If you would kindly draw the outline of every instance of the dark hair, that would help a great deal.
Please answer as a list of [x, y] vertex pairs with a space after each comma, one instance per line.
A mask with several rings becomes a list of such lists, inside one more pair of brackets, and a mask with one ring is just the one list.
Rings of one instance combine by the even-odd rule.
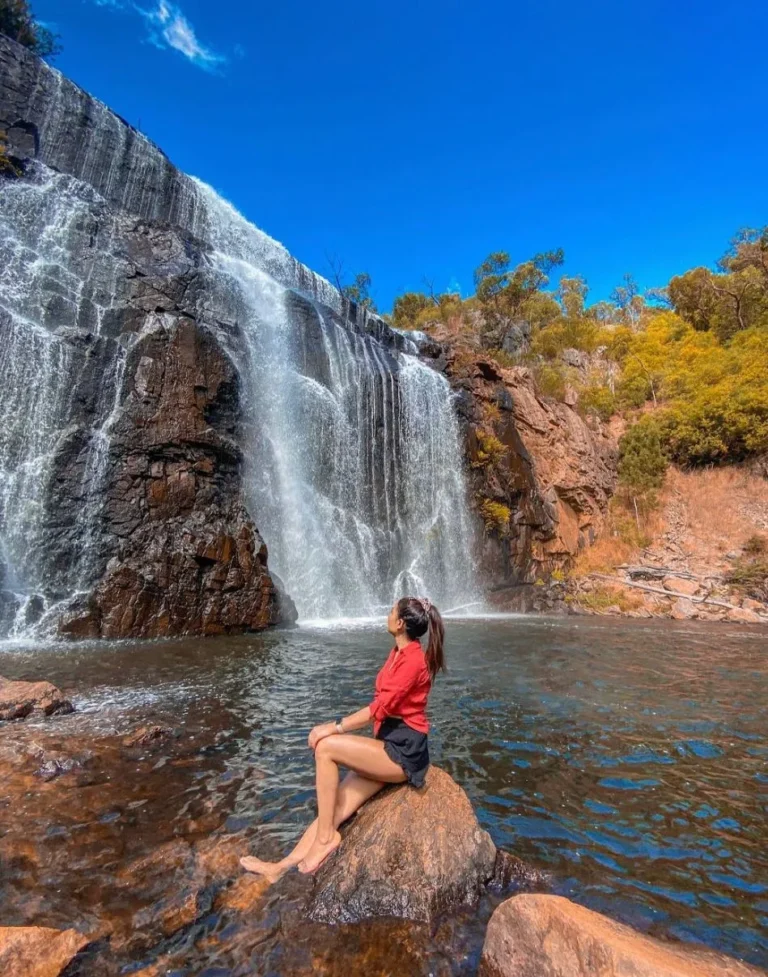
[[397, 614], [405, 625], [406, 634], [413, 640], [420, 638], [429, 630], [428, 644], [425, 653], [425, 658], [430, 675], [433, 680], [438, 672], [446, 670], [444, 651], [444, 627], [442, 618], [438, 609], [429, 602], [421, 598], [403, 597], [397, 603]]

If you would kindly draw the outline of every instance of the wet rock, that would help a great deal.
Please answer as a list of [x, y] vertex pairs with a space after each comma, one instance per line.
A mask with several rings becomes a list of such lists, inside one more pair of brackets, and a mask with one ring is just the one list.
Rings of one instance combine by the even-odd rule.
[[356, 921], [377, 916], [391, 916], [429, 922], [437, 913], [457, 907], [475, 904], [484, 886], [493, 878], [497, 852], [487, 832], [481, 830], [466, 794], [444, 771], [432, 766], [428, 772], [425, 788], [418, 790], [405, 785], [387, 789], [364, 806], [346, 831], [340, 849], [318, 873], [309, 914], [316, 921], [335, 923]]
[[6, 721], [25, 718], [31, 715], [48, 716], [71, 713], [74, 709], [71, 703], [58, 688], [48, 682], [11, 681], [0, 676], [0, 721]]
[[139, 747], [143, 747], [151, 745], [158, 745], [174, 734], [171, 729], [157, 725], [141, 727], [130, 734], [123, 739], [123, 745], [130, 748]]
[[59, 977], [79, 952], [88, 945], [91, 939], [71, 928], [65, 931], [42, 927], [0, 927], [0, 973], [6, 977]]
[[36, 775], [45, 782], [49, 782], [64, 774], [70, 773], [76, 770], [81, 766], [81, 762], [76, 757], [62, 756], [49, 757], [44, 760], [36, 772]]
[[228, 909], [238, 913], [251, 912], [261, 903], [263, 897], [270, 885], [269, 880], [250, 874], [241, 876], [229, 887], [220, 892], [214, 903], [214, 909], [218, 911]]
[[232, 834], [230, 835], [215, 835], [202, 841], [195, 848], [196, 868], [197, 874], [203, 876], [206, 883], [241, 876], [242, 870], [238, 859], [248, 853], [248, 843], [242, 834]]
[[765, 973], [726, 956], [678, 944], [663, 943], [561, 897], [545, 895], [518, 895], [508, 900], [496, 909], [488, 925], [479, 971], [480, 977], [624, 977], [760, 977]]
[[552, 878], [546, 873], [531, 866], [516, 856], [502, 849], [497, 849], [493, 875], [489, 883], [489, 887], [496, 891], [507, 892], [512, 889], [520, 890], [522, 889], [529, 890], [549, 887]]
[[[91, 594], [64, 619], [60, 629], [72, 638], [165, 637], [189, 632], [208, 635], [253, 630], [295, 620], [295, 609], [286, 594], [279, 595], [267, 568], [267, 550], [242, 501], [242, 452], [232, 435], [239, 409], [239, 380], [235, 367], [209, 331], [185, 315], [158, 314], [153, 330], [146, 330], [132, 348], [126, 367], [123, 408], [112, 429], [111, 444], [113, 465], [105, 484], [105, 546], [111, 555]], [[69, 464], [62, 462], [62, 480], [68, 481]]]

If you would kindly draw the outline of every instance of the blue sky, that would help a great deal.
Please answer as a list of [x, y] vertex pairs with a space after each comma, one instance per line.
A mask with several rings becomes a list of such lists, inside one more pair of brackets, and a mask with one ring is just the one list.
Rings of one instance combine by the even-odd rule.
[[394, 294], [419, 287], [424, 275], [442, 289], [452, 282], [471, 292], [472, 270], [491, 251], [506, 248], [517, 262], [540, 250], [564, 247], [568, 272], [587, 276], [591, 301], [605, 297], [627, 271], [644, 287], [657, 286], [688, 267], [715, 261], [739, 226], [768, 224], [768, 76], [765, 70], [768, 6], [761, 0], [725, 4], [702, 0], [583, 2], [364, 0], [250, 2], [231, 0], [32, 0], [36, 16], [59, 31], [65, 48], [56, 66], [154, 139], [177, 165], [213, 185], [248, 217], [317, 271], [328, 274], [326, 255], [337, 255], [350, 272], [369, 271], [380, 308], [388, 309]]

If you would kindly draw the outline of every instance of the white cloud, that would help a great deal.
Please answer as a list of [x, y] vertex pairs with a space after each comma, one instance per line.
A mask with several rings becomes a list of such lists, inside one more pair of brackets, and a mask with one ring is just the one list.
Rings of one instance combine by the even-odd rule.
[[211, 50], [199, 41], [193, 27], [184, 15], [180, 7], [169, 0], [159, 0], [154, 8], [146, 9], [131, 0], [92, 0], [96, 5], [116, 9], [132, 9], [142, 16], [149, 28], [149, 41], [160, 49], [172, 49], [184, 55], [190, 62], [207, 71], [216, 72], [228, 61], [227, 57]]

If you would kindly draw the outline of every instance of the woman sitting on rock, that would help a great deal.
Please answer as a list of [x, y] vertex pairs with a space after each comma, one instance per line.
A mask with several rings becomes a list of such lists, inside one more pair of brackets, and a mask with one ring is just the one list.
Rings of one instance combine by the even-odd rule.
[[[345, 718], [315, 726], [309, 734], [308, 742], [315, 755], [318, 817], [308, 828], [292, 852], [279, 862], [266, 862], [250, 856], [240, 859], [244, 868], [275, 880], [295, 865], [304, 873], [314, 873], [341, 842], [338, 827], [387, 784], [409, 783], [417, 787], [422, 786], [429, 763], [426, 706], [433, 679], [444, 667], [444, 627], [439, 610], [425, 598], [406, 597], [399, 600], [390, 611], [387, 622], [388, 631], [395, 638], [395, 645], [376, 679], [374, 699], [371, 704]], [[366, 727], [373, 722], [374, 738], [347, 734]], [[339, 783], [339, 766], [348, 767], [351, 772]], [[428, 644], [425, 652], [419, 639], [428, 632]]]

